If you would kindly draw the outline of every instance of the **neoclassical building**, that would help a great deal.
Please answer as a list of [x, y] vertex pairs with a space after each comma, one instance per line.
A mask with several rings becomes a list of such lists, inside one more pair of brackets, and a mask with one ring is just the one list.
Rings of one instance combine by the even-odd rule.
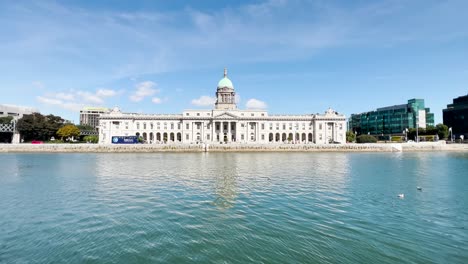
[[331, 109], [322, 114], [286, 115], [270, 115], [264, 110], [242, 110], [237, 108], [235, 97], [235, 90], [225, 68], [224, 76], [218, 83], [216, 94], [216, 102], [213, 110], [187, 110], [180, 114], [145, 114], [123, 113], [117, 108], [106, 114], [101, 114], [99, 121], [99, 143], [104, 144], [111, 144], [114, 136], [138, 136], [143, 138], [145, 143], [151, 144], [168, 143], [207, 143], [211, 144], [230, 143], [283, 143], [287, 144], [294, 143], [311, 144], [346, 143], [346, 117]]

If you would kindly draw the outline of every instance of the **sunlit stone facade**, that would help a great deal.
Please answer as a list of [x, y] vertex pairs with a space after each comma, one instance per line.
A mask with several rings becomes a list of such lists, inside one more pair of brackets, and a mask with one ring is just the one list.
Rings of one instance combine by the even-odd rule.
[[188, 144], [201, 143], [218, 144], [222, 143], [233, 144], [264, 144], [269, 143], [300, 144], [313, 144], [346, 143], [346, 117], [329, 108], [324, 114], [284, 115], [269, 115], [266, 110], [243, 110], [237, 109], [235, 98], [235, 91], [231, 81], [227, 77], [227, 73], [225, 69], [224, 77], [218, 84], [214, 109], [210, 110], [187, 110], [180, 114], [167, 115], [153, 114], [140, 114], [122, 113], [117, 107], [108, 114], [100, 115], [99, 143], [104, 144], [110, 144], [113, 136], [140, 136], [147, 144], [174, 143]]

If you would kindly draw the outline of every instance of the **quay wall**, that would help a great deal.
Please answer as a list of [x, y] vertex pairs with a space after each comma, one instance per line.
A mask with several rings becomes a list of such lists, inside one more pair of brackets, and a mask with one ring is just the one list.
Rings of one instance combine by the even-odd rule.
[[401, 144], [387, 143], [363, 144], [137, 144], [133, 145], [105, 144], [0, 144], [0, 153], [13, 152], [38, 152], [91, 153], [138, 153], [161, 152], [395, 152], [434, 151], [451, 151], [468, 152], [468, 144], [446, 144], [443, 142], [405, 143]]

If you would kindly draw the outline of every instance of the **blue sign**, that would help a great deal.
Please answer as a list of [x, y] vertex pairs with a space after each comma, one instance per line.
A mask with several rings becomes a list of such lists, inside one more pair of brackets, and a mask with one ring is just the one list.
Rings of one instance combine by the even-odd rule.
[[112, 143], [115, 144], [134, 144], [138, 143], [138, 137], [136, 136], [113, 136], [112, 139]]

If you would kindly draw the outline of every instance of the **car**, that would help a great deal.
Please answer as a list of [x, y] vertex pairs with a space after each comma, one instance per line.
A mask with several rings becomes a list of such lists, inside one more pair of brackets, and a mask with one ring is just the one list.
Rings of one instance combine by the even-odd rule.
[[43, 144], [43, 141], [36, 140], [34, 140], [30, 142], [32, 143], [30, 144]]

